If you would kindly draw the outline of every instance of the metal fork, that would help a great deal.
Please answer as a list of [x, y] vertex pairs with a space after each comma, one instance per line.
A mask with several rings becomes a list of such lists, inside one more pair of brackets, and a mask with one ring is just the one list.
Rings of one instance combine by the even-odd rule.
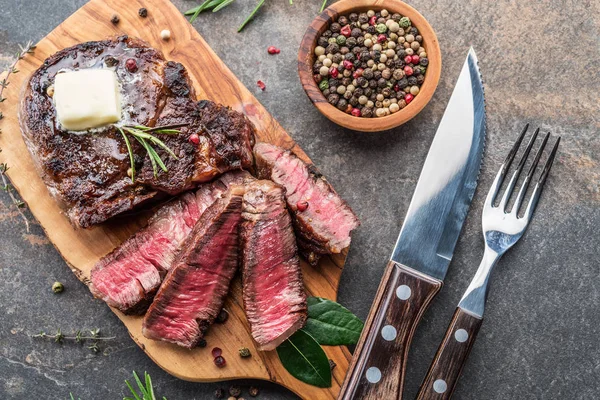
[[558, 137], [549, 155], [525, 208], [523, 216], [519, 216], [519, 212], [550, 136], [549, 132], [544, 137], [537, 151], [527, 174], [522, 183], [511, 209], [509, 211], [509, 202], [539, 133], [539, 127], [533, 134], [497, 206], [495, 205], [500, 189], [522, 143], [529, 126], [528, 123], [519, 136], [497, 174], [485, 200], [482, 219], [485, 249], [481, 263], [473, 279], [461, 300], [417, 396], [417, 400], [434, 399], [450, 399], [482, 322], [490, 278], [493, 269], [503, 254], [521, 238], [532, 218], [548, 175], [554, 161], [560, 141]]

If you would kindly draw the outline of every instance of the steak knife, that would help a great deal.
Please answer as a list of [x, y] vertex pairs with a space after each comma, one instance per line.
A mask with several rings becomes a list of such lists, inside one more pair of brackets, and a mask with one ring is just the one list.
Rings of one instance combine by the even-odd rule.
[[361, 399], [376, 400], [401, 399], [408, 352], [412, 338], [418, 323], [432, 300], [441, 288], [476, 187], [485, 141], [485, 112], [483, 87], [474, 50], [470, 48], [468, 54], [427, 156], [397, 241], [385, 271], [338, 399], [343, 400]]

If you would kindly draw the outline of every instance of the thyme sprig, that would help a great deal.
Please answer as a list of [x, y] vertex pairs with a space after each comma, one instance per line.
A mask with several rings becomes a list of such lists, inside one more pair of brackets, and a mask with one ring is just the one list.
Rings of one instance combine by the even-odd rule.
[[158, 174], [158, 166], [167, 173], [168, 169], [160, 157], [153, 146], [157, 146], [162, 148], [173, 158], [178, 159], [174, 152], [161, 140], [155, 134], [175, 135], [180, 133], [179, 128], [188, 124], [178, 124], [172, 125], [153, 127], [148, 127], [139, 125], [131, 126], [116, 127], [123, 137], [129, 154], [131, 169], [131, 176], [132, 182], [135, 182], [135, 166], [134, 153], [128, 135], [137, 140], [146, 151], [150, 159], [155, 178]]
[[100, 329], [96, 328], [89, 331], [89, 334], [85, 333], [80, 330], [77, 330], [74, 335], [64, 335], [59, 327], [55, 334], [49, 334], [43, 331], [36, 335], [30, 336], [33, 338], [38, 338], [54, 340], [57, 343], [63, 343], [66, 341], [74, 341], [75, 343], [82, 344], [87, 341], [90, 341], [87, 347], [94, 353], [98, 353], [100, 349], [98, 345], [98, 341], [106, 341], [113, 340], [117, 337], [108, 337], [100, 335]]
[[[0, 103], [3, 103], [7, 99], [4, 96], [4, 90], [8, 87], [10, 83], [9, 79], [12, 74], [17, 74], [19, 71], [17, 67], [18, 62], [24, 58], [27, 54], [31, 54], [36, 47], [32, 41], [28, 41], [24, 47], [19, 44], [20, 50], [16, 55], [15, 61], [9, 66], [4, 77], [0, 82]], [[2, 183], [1, 189], [7, 192], [13, 203], [17, 208], [17, 210], [25, 223], [27, 233], [30, 233], [30, 224], [22, 209], [26, 204], [22, 201], [17, 199], [12, 190], [7, 178], [6, 173], [9, 169], [8, 165], [5, 162], [0, 165], [0, 176]], [[4, 117], [2, 112], [0, 112], [0, 121]], [[2, 131], [0, 127], [0, 134]]]

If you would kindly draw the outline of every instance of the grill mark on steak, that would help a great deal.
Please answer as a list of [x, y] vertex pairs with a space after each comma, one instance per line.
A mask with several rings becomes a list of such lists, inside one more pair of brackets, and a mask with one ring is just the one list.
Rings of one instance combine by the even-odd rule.
[[95, 296], [127, 314], [142, 314], [150, 304], [167, 271], [171, 268], [177, 253], [202, 214], [232, 185], [239, 185], [255, 178], [245, 171], [235, 171], [223, 175], [213, 182], [201, 185], [195, 193], [187, 193], [161, 207], [149, 221], [148, 225], [128, 239], [98, 262], [92, 270], [90, 289]]
[[[139, 39], [123, 36], [115, 39], [84, 43], [62, 50], [48, 58], [44, 63], [29, 79], [21, 98], [19, 117], [24, 140], [46, 185], [75, 227], [89, 227], [155, 198], [181, 193], [191, 188], [197, 183], [206, 182], [227, 171], [251, 167], [254, 129], [245, 116], [226, 107], [206, 101], [203, 107], [198, 107], [194, 91], [184, 66], [171, 60], [167, 62], [160, 52]], [[168, 172], [159, 170], [156, 178], [145, 149], [135, 140], [131, 140], [137, 174], [135, 184], [127, 174], [130, 164], [128, 151], [121, 135], [112, 125], [83, 132], [66, 132], [58, 122], [52, 99], [46, 92], [58, 72], [85, 68], [113, 68], [121, 85], [123, 117], [119, 124], [152, 126], [178, 124], [187, 124], [178, 135], [158, 135], [179, 158], [175, 159], [159, 146], [155, 149], [168, 168]], [[130, 58], [136, 61], [138, 69], [133, 74], [125, 68], [125, 61]], [[200, 142], [197, 146], [187, 140], [192, 133], [200, 135]]]
[[[291, 212], [299, 246], [302, 254], [311, 265], [316, 265], [322, 255], [339, 253], [349, 245], [351, 240], [351, 231], [360, 225], [358, 219], [347, 203], [339, 197], [333, 188], [314, 166], [305, 163], [289, 151], [271, 144], [263, 143], [257, 143], [254, 147], [254, 153], [257, 176], [262, 179], [270, 179], [285, 188], [285, 195], [288, 207]], [[308, 202], [308, 208], [303, 211], [298, 210], [298, 202]]]
[[244, 307], [251, 329], [251, 334], [261, 350], [273, 350], [305, 324], [307, 316], [306, 294], [304, 289], [296, 242], [290, 216], [287, 210], [283, 189], [271, 181], [263, 180], [247, 184], [244, 197], [241, 229], [243, 297]]
[[241, 219], [242, 198], [244, 191], [243, 186], [231, 186], [226, 195], [217, 201], [206, 210], [185, 242], [173, 266], [157, 294], [144, 319], [142, 333], [146, 338], [171, 342], [184, 347], [191, 348], [195, 347], [214, 321], [222, 307], [228, 292], [230, 283], [238, 267], [238, 230]]

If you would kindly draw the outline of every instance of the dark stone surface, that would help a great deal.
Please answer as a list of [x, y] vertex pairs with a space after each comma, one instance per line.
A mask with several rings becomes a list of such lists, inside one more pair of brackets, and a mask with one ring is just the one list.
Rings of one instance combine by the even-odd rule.
[[[410, 1], [432, 23], [440, 41], [444, 63], [440, 85], [430, 104], [412, 122], [392, 131], [375, 134], [358, 133], [339, 128], [321, 116], [304, 95], [296, 73], [296, 52], [303, 32], [318, 10], [320, 1], [268, 1], [256, 20], [240, 34], [235, 31], [255, 2], [236, 2], [223, 12], [201, 16], [195, 25], [217, 53], [305, 150], [357, 212], [364, 224], [354, 237], [338, 299], [364, 319], [405, 214], [425, 156], [469, 46], [476, 48], [485, 82], [488, 117], [488, 141], [479, 186], [444, 287], [418, 329], [410, 355], [406, 389], [407, 398], [413, 398], [456, 306], [478, 265], [483, 249], [480, 222], [483, 200], [494, 174], [525, 121], [564, 137], [560, 153], [535, 218], [524, 238], [500, 263], [495, 274], [484, 323], [456, 393], [456, 399], [596, 399], [600, 394], [600, 296], [600, 258], [597, 243], [600, 214], [599, 97], [600, 89], [599, 2], [590, 0], [568, 1], [538, 0], [529, 2], [430, 0]], [[6, 194], [0, 192], [0, 399], [66, 399], [70, 391], [84, 399], [117, 399], [126, 394], [123, 382], [134, 370], [151, 372], [159, 393], [172, 399], [210, 399], [215, 388], [229, 384], [195, 384], [181, 381], [164, 373], [131, 341], [119, 320], [78, 282], [30, 216], [33, 228], [29, 235]], [[81, 0], [0, 0], [0, 66], [7, 66], [19, 43], [41, 38], [86, 1]], [[104, 346], [105, 354], [94, 355], [76, 345], [60, 345], [27, 337], [40, 331], [60, 328], [65, 332], [100, 326], [104, 334], [118, 337]], [[274, 385], [261, 383], [263, 399], [292, 399], [296, 396]], [[67, 286], [62, 296], [53, 295], [49, 287], [57, 279]], [[280, 46], [281, 55], [267, 56], [266, 46]], [[199, 2], [176, 0], [182, 11]], [[267, 82], [265, 93], [256, 88], [257, 79]]]

